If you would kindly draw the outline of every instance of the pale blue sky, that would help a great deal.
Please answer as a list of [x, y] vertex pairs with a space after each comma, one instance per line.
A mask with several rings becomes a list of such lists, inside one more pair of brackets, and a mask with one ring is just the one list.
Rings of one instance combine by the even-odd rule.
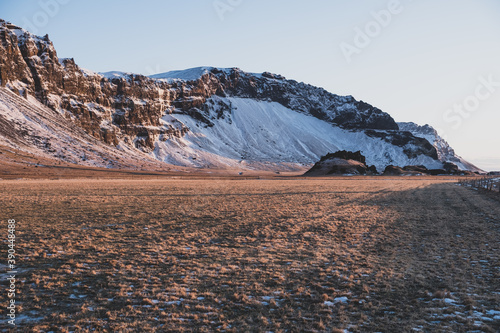
[[96, 71], [118, 70], [147, 74], [200, 66], [237, 67], [252, 72], [269, 71], [322, 87], [336, 94], [349, 95], [372, 104], [391, 114], [398, 121], [412, 121], [422, 124], [428, 123], [439, 129], [459, 154], [486, 169], [500, 169], [500, 0], [388, 0], [322, 0], [312, 1], [284, 0], [207, 0], [176, 1], [166, 0], [147, 1], [88, 0], [1, 0], [0, 17], [41, 35], [48, 33], [61, 57], [73, 57], [80, 66]]

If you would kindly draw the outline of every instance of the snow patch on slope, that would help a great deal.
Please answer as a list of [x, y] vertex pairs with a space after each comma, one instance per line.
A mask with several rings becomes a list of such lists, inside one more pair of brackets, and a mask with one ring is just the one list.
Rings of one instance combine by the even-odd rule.
[[422, 126], [412, 122], [398, 122], [399, 130], [411, 132], [414, 136], [423, 138], [430, 142], [437, 149], [439, 160], [443, 162], [451, 162], [457, 165], [461, 170], [465, 170], [483, 172], [482, 170], [456, 154], [454, 150], [445, 139], [441, 137], [437, 131], [431, 126], [427, 124]]
[[[243, 163], [263, 163], [267, 161], [282, 163], [312, 164], [325, 154], [339, 150], [360, 151], [365, 156], [368, 165], [374, 165], [381, 171], [389, 164], [401, 166], [421, 164], [431, 168], [440, 168], [443, 164], [429, 157], [421, 155], [414, 159], [408, 158], [401, 147], [394, 146], [378, 138], [369, 137], [363, 131], [350, 131], [339, 128], [312, 116], [293, 111], [276, 102], [268, 102], [242, 98], [224, 98], [213, 96], [212, 101], [216, 104], [230, 105], [231, 110], [222, 118], [215, 110], [211, 110], [209, 116], [216, 120], [212, 127], [187, 115], [178, 114], [172, 115], [191, 130], [182, 138], [177, 138], [157, 142], [154, 153], [156, 158], [172, 164], [201, 167], [216, 164], [230, 166], [237, 166]], [[172, 122], [169, 117], [165, 122]]]
[[148, 76], [154, 79], [176, 79], [188, 81], [196, 80], [205, 74], [209, 73], [214, 67], [198, 67], [184, 70], [176, 70]]

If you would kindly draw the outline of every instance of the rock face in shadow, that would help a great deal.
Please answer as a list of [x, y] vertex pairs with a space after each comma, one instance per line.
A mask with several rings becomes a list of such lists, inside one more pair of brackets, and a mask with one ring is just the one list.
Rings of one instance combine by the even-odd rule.
[[422, 175], [422, 172], [414, 170], [413, 166], [412, 168], [407, 166], [403, 168], [402, 168], [398, 166], [390, 165], [385, 168], [383, 175], [393, 176], [410, 175]]
[[335, 153], [330, 153], [324, 156], [309, 170], [303, 175], [308, 176], [315, 176], [338, 175], [348, 174], [349, 175], [354, 175], [377, 174], [377, 170], [374, 166], [368, 167], [365, 163], [365, 158], [360, 151], [355, 152], [343, 151], [339, 151]]
[[443, 163], [443, 169], [428, 169], [424, 166], [421, 165], [417, 166], [410, 165], [402, 168], [398, 166], [390, 165], [385, 168], [383, 175], [392, 175], [396, 176], [401, 175], [472, 175], [474, 172], [460, 170], [457, 165], [450, 162], [445, 162], [447, 163]]
[[450, 162], [458, 166], [459, 169], [464, 170], [469, 170], [475, 172], [485, 172], [456, 154], [454, 150], [443, 137], [440, 136], [436, 129], [427, 124], [422, 126], [411, 122], [399, 122], [398, 124], [400, 131], [406, 131], [417, 137], [425, 139], [435, 147], [438, 155], [438, 159], [444, 163]]

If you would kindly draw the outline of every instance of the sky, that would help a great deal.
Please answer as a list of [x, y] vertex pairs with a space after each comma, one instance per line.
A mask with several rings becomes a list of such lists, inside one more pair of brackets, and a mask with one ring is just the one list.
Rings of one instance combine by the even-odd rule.
[[0, 0], [0, 17], [39, 35], [49, 34], [60, 57], [74, 58], [81, 67], [100, 72], [116, 70], [148, 75], [199, 66], [236, 67], [249, 72], [268, 71], [324, 88], [332, 93], [353, 96], [386, 111], [397, 121], [410, 121], [434, 126], [458, 154], [486, 170], [500, 170], [500, 0], [314, 0], [192, 0], [188, 1], [158, 0], [23, 0]]

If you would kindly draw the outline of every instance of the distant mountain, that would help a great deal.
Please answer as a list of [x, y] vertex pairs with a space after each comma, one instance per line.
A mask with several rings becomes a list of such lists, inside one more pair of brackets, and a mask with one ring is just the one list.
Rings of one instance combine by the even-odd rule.
[[[387, 165], [424, 165], [429, 168], [441, 168], [443, 160], [435, 146], [426, 139], [415, 135], [410, 131], [402, 131], [390, 115], [371, 105], [348, 96], [335, 95], [323, 89], [266, 72], [261, 74], [247, 73], [237, 68], [222, 69], [211, 67], [202, 67], [148, 76], [119, 72], [97, 73], [80, 68], [73, 59], [59, 59], [49, 36], [38, 37], [10, 23], [0, 20], [0, 121], [6, 130], [0, 130], [0, 143], [12, 148], [27, 149], [21, 142], [32, 142], [35, 137], [58, 122], [73, 130], [68, 132], [51, 129], [51, 135], [46, 136], [44, 143], [31, 146], [30, 151], [81, 164], [113, 167], [130, 158], [135, 167], [142, 167], [146, 161], [201, 168], [302, 169], [312, 164], [325, 154], [339, 150], [360, 151], [366, 158], [367, 163], [383, 170]], [[101, 158], [88, 159], [95, 141], [102, 150]], [[73, 139], [80, 142], [74, 148], [61, 155], [64, 145]], [[23, 120], [34, 116], [26, 110], [40, 115], [36, 123]], [[8, 116], [14, 108], [17, 119]], [[51, 114], [52, 119], [43, 118], [42, 114]], [[17, 94], [19, 98], [11, 98], [11, 92]]]

